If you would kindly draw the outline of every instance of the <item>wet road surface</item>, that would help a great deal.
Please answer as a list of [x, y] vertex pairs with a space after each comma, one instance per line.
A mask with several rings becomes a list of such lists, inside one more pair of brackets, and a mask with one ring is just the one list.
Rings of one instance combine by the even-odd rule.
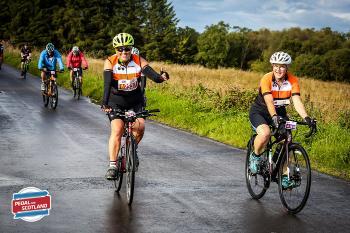
[[[273, 183], [265, 196], [259, 201], [251, 200], [244, 181], [244, 151], [150, 121], [147, 122], [145, 137], [139, 147], [140, 165], [136, 178], [135, 195], [132, 207], [127, 206], [124, 186], [119, 196], [114, 191], [112, 183], [105, 180], [104, 175], [108, 164], [107, 153], [107, 143], [109, 132], [109, 121], [96, 104], [91, 104], [87, 98], [77, 101], [73, 99], [70, 91], [59, 88], [59, 100], [57, 109], [53, 110], [43, 107], [39, 90], [40, 86], [39, 79], [29, 75], [26, 81], [19, 79], [19, 71], [3, 64], [0, 77], [0, 232], [242, 232], [350, 232], [350, 183], [314, 172], [309, 200], [302, 212], [295, 216], [287, 214], [283, 209], [279, 199], [277, 185]], [[48, 191], [52, 197], [52, 207], [50, 215], [34, 223], [14, 219], [11, 210], [12, 194], [30, 185]]]

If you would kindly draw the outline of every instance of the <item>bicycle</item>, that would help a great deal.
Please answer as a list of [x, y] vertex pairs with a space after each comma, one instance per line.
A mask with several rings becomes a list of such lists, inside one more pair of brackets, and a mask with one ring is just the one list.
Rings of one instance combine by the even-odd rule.
[[82, 86], [79, 76], [81, 68], [72, 68], [73, 70], [73, 88], [74, 94], [73, 98], [75, 98], [77, 94], [77, 99], [79, 100], [81, 95], [82, 95]]
[[[296, 130], [297, 124], [302, 125], [307, 125], [307, 123], [303, 122], [282, 119], [278, 128], [274, 130], [267, 145], [266, 149], [261, 156], [261, 161], [256, 174], [252, 173], [250, 170], [250, 157], [253, 147], [254, 140], [257, 134], [254, 132], [247, 145], [247, 153], [245, 167], [245, 174], [247, 187], [249, 192], [253, 199], [258, 199], [262, 198], [269, 187], [271, 182], [276, 182], [278, 185], [279, 195], [283, 206], [287, 211], [289, 213], [295, 214], [301, 211], [304, 207], [307, 201], [309, 195], [311, 184], [311, 169], [308, 155], [305, 149], [299, 143], [293, 142], [292, 135], [292, 130]], [[308, 138], [317, 131], [316, 123], [305, 136]], [[273, 142], [271, 137], [274, 136], [275, 140]], [[272, 154], [274, 147], [274, 153]]]
[[32, 61], [29, 59], [25, 58], [25, 60], [23, 66], [23, 79], [26, 79], [27, 72], [29, 68], [29, 63]]
[[44, 105], [46, 108], [50, 102], [51, 109], [56, 109], [58, 101], [58, 90], [56, 80], [56, 71], [47, 71], [46, 74], [45, 87], [45, 91], [42, 92], [42, 93]]
[[119, 192], [121, 188], [123, 180], [123, 174], [126, 173], [126, 193], [127, 197], [128, 205], [132, 204], [134, 193], [135, 173], [137, 168], [135, 164], [136, 156], [136, 151], [137, 145], [136, 140], [132, 132], [133, 125], [137, 118], [146, 118], [151, 116], [155, 116], [154, 112], [160, 112], [160, 109], [148, 110], [144, 110], [140, 112], [136, 113], [133, 110], [121, 111], [117, 109], [112, 109], [112, 111], [106, 115], [113, 114], [122, 118], [124, 122], [124, 132], [122, 138], [119, 152], [117, 158], [117, 170], [116, 177], [114, 180], [114, 184], [117, 192]]

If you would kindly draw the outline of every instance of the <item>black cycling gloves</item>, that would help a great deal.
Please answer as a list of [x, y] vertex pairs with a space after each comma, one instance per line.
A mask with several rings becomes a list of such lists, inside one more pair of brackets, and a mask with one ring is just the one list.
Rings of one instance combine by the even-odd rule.
[[308, 116], [304, 118], [304, 120], [308, 125], [310, 128], [313, 127], [317, 126], [316, 125], [316, 123], [315, 119], [313, 119]]
[[280, 119], [282, 118], [276, 114], [272, 116], [272, 118], [273, 124], [275, 128], [278, 128]]

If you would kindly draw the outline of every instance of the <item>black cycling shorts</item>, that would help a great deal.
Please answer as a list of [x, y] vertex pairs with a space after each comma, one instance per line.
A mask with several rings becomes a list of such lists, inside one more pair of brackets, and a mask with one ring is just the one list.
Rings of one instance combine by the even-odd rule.
[[[140, 112], [144, 110], [144, 104], [142, 103], [136, 104], [135, 106], [131, 106], [125, 107], [126, 106], [121, 106], [117, 104], [110, 103], [110, 106], [114, 109], [121, 110], [123, 112], [130, 110], [134, 111], [136, 113]], [[109, 113], [108, 116], [110, 121], [117, 119], [123, 119], [122, 117], [112, 114], [114, 113]]]
[[[267, 107], [258, 107], [255, 105], [254, 105], [250, 108], [249, 115], [249, 119], [253, 129], [256, 130], [257, 127], [263, 124], [270, 125], [274, 124], [273, 123], [272, 118], [269, 113], [267, 109]], [[276, 111], [278, 115], [282, 117], [286, 117], [286, 109], [284, 108], [277, 108]]]

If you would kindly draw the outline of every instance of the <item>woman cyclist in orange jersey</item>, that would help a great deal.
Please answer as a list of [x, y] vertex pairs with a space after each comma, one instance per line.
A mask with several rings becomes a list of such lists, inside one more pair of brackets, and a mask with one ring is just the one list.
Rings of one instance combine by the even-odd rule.
[[272, 66], [272, 71], [264, 75], [260, 82], [259, 93], [251, 107], [249, 114], [249, 119], [254, 130], [256, 130], [257, 134], [254, 141], [254, 149], [250, 157], [250, 169], [252, 173], [257, 173], [258, 167], [260, 160], [260, 156], [263, 152], [271, 136], [270, 125], [272, 125], [277, 128], [279, 124], [279, 120], [287, 115], [285, 106], [290, 103], [290, 98], [292, 98], [293, 104], [295, 109], [302, 118], [308, 123], [309, 127], [313, 127], [316, 122], [308, 116], [300, 97], [300, 89], [298, 79], [288, 71], [288, 69], [292, 61], [290, 55], [281, 51], [273, 54], [270, 59], [270, 62]]

